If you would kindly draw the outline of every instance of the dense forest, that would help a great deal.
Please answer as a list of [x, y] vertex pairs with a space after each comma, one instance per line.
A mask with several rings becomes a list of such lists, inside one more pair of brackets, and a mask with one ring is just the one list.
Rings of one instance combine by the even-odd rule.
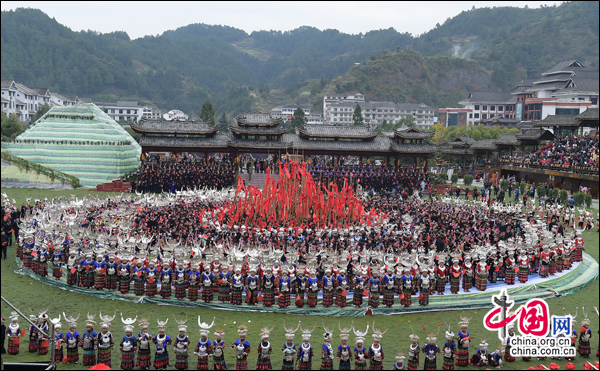
[[[252, 108], [258, 101], [271, 102], [278, 101], [297, 102], [301, 95], [304, 100], [317, 101], [330, 82], [352, 70], [355, 63], [365, 64], [409, 48], [425, 56], [443, 56], [442, 62], [453, 64], [454, 57], [472, 60], [491, 75], [490, 87], [510, 90], [518, 78], [536, 75], [563, 59], [577, 58], [588, 67], [598, 67], [598, 2], [573, 2], [539, 9], [515, 8], [482, 8], [463, 12], [418, 37], [389, 28], [356, 35], [345, 34], [335, 30], [321, 30], [311, 27], [302, 27], [288, 32], [272, 31], [259, 31], [249, 34], [233, 27], [193, 24], [158, 35], [131, 40], [125, 32], [99, 33], [95, 31], [74, 32], [35, 8], [1, 12], [1, 78], [13, 78], [31, 87], [48, 87], [55, 91], [103, 100], [114, 99], [137, 99], [165, 109], [180, 109], [197, 117], [204, 101], [210, 98], [218, 113], [235, 114]], [[375, 97], [401, 101], [422, 101], [432, 106], [453, 105], [463, 97], [437, 98], [404, 91], [401, 95], [385, 94], [368, 82], [368, 75], [356, 86], [341, 84], [341, 88], [361, 89]], [[434, 86], [439, 85], [436, 72], [429, 68], [425, 77]]]

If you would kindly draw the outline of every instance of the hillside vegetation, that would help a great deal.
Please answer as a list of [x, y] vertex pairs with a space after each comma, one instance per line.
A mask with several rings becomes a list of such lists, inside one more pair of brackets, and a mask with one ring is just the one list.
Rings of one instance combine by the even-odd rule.
[[[74, 32], [35, 8], [1, 12], [1, 78], [13, 78], [31, 87], [48, 87], [57, 92], [87, 96], [100, 100], [133, 99], [151, 103], [163, 109], [180, 109], [191, 115], [198, 115], [203, 101], [210, 99], [219, 113], [235, 114], [251, 108], [267, 106], [273, 102], [311, 101], [323, 91], [325, 85], [315, 88], [314, 82], [333, 79], [348, 72], [355, 63], [363, 64], [383, 54], [410, 49], [427, 56], [458, 57], [475, 61], [490, 73], [491, 87], [509, 90], [519, 78], [535, 76], [561, 60], [577, 58], [589, 67], [598, 67], [599, 2], [569, 2], [559, 6], [536, 9], [502, 7], [475, 9], [463, 12], [418, 37], [392, 28], [371, 31], [364, 34], [352, 35], [329, 29], [322, 31], [312, 27], [303, 27], [290, 31], [259, 31], [249, 34], [234, 27], [193, 24], [158, 35], [131, 40], [125, 32], [120, 31], [104, 34], [94, 31]], [[427, 70], [431, 86], [444, 86], [431, 70]], [[446, 102], [448, 98], [437, 98], [427, 103], [435, 106]], [[416, 98], [420, 95], [404, 93], [403, 99]], [[377, 92], [377, 96], [385, 96], [384, 92]]]

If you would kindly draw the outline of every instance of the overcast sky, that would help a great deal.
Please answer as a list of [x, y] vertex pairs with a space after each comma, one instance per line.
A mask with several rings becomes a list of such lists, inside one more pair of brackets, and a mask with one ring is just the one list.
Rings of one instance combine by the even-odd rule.
[[255, 2], [251, 1], [237, 2], [175, 2], [129, 2], [125, 1], [115, 2], [100, 1], [96, 2], [1, 1], [2, 11], [21, 7], [38, 8], [64, 25], [75, 31], [90, 29], [104, 33], [115, 31], [126, 31], [132, 39], [150, 35], [155, 35], [193, 23], [230, 26], [244, 30], [249, 33], [256, 30], [291, 30], [305, 25], [323, 29], [330, 28], [353, 34], [392, 27], [401, 32], [407, 32], [418, 35], [428, 31], [438, 23], [442, 24], [445, 20], [473, 7], [514, 6], [536, 8], [543, 4], [550, 6], [559, 2], [535, 1], [493, 1], [479, 2], [475, 1], [407, 2], [396, 1], [390, 2], [359, 1], [355, 2]]

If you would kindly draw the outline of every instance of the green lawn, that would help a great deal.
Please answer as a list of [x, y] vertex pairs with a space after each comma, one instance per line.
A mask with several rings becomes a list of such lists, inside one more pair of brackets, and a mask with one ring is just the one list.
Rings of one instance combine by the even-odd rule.
[[[154, 336], [157, 327], [156, 320], [170, 318], [168, 325], [168, 334], [174, 337], [177, 333], [177, 327], [172, 314], [179, 318], [189, 315], [188, 332], [194, 344], [199, 340], [197, 316], [201, 315], [204, 322], [216, 317], [216, 324], [225, 328], [225, 342], [231, 343], [237, 340], [234, 322], [249, 325], [248, 339], [253, 347], [249, 362], [250, 369], [254, 368], [257, 357], [256, 348], [260, 340], [260, 325], [276, 326], [271, 338], [274, 350], [271, 362], [276, 370], [282, 363], [281, 345], [285, 342], [283, 319], [290, 325], [302, 321], [303, 325], [312, 327], [316, 322], [317, 328], [313, 334], [312, 343], [316, 350], [312, 369], [320, 369], [319, 350], [323, 343], [321, 320], [328, 326], [335, 326], [333, 345], [336, 349], [339, 342], [338, 320], [343, 326], [349, 326], [352, 320], [357, 328], [364, 329], [367, 323], [375, 322], [376, 327], [389, 330], [383, 338], [382, 343], [386, 357], [384, 363], [385, 369], [391, 369], [396, 351], [407, 351], [411, 325], [423, 340], [422, 324], [427, 324], [427, 330], [433, 330], [439, 324], [451, 323], [453, 331], [457, 333], [460, 311], [351, 318], [342, 317], [332, 318], [317, 316], [301, 316], [267, 313], [256, 313], [184, 308], [104, 300], [83, 294], [75, 293], [42, 284], [31, 278], [14, 273], [17, 267], [14, 257], [14, 248], [9, 248], [9, 259], [1, 262], [2, 295], [23, 312], [29, 314], [28, 307], [34, 310], [48, 308], [50, 317], [55, 318], [64, 311], [68, 315], [82, 314], [79, 323], [79, 331], [84, 330], [83, 321], [87, 312], [96, 313], [101, 309], [103, 313], [122, 312], [124, 317], [145, 316], [152, 312], [150, 331]], [[598, 284], [598, 279], [588, 287], [572, 295], [549, 300], [551, 312], [562, 314], [562, 308], [566, 307], [567, 311], [574, 312], [574, 308], [584, 306], [589, 313], [593, 330], [592, 347], [595, 353], [597, 342], [598, 317], [592, 307], [599, 307]], [[85, 194], [104, 195], [84, 190], [64, 191], [1, 189], [20, 204], [27, 197], [40, 198], [74, 194], [80, 197]], [[496, 335], [484, 330], [482, 320], [486, 310], [464, 312], [472, 317], [470, 329], [472, 336], [477, 342], [484, 335], [491, 345], [495, 344]], [[26, 339], [21, 346], [21, 353], [16, 356], [5, 355], [5, 362], [45, 361], [48, 357], [28, 353]], [[598, 260], [598, 232], [584, 232], [586, 252]], [[510, 370], [522, 369], [541, 362], [518, 362], [506, 364], [505, 369]], [[119, 319], [113, 323], [112, 331], [117, 339], [123, 336], [122, 325]], [[235, 368], [234, 350], [226, 349], [226, 360], [230, 369]], [[113, 354], [113, 368], [120, 368], [120, 355], [117, 346]], [[2, 302], [1, 309], [2, 317], [8, 318], [11, 309]], [[80, 365], [59, 365], [59, 369], [81, 369]], [[190, 352], [190, 370], [196, 367], [195, 357]], [[442, 329], [437, 344], [443, 346], [444, 338]], [[582, 360], [578, 358], [576, 362], [577, 368], [581, 369]], [[174, 369], [174, 356], [172, 352], [170, 369]], [[563, 370], [566, 361], [556, 361]], [[301, 336], [297, 333], [296, 344], [301, 343]], [[441, 355], [437, 362], [439, 370], [442, 365]], [[371, 343], [371, 328], [366, 343]], [[20, 320], [21, 327], [26, 325], [24, 320]], [[578, 320], [579, 324], [582, 317], [580, 310]], [[598, 359], [594, 356], [590, 359], [594, 362]], [[543, 363], [547, 365], [552, 361], [548, 360]], [[352, 345], [354, 336], [350, 337]], [[470, 348], [472, 353], [477, 349]], [[66, 325], [63, 320], [63, 330]]]

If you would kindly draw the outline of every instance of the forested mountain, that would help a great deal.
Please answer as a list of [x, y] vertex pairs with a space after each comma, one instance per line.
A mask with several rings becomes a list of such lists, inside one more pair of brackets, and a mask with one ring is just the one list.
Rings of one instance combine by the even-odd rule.
[[[383, 58], [381, 53], [399, 51], [409, 48], [426, 56], [459, 57], [475, 61], [492, 75], [489, 87], [509, 89], [521, 77], [533, 76], [564, 59], [577, 58], [589, 67], [598, 67], [598, 2], [577, 2], [539, 9], [505, 8], [483, 8], [464, 12], [418, 37], [391, 29], [379, 30], [357, 35], [348, 35], [335, 30], [320, 30], [310, 27], [302, 27], [289, 32], [271, 31], [246, 32], [231, 27], [194, 24], [158, 35], [131, 40], [125, 32], [102, 34], [94, 31], [74, 32], [37, 9], [20, 9], [1, 13], [1, 78], [13, 78], [29, 86], [50, 88], [59, 92], [102, 99], [136, 99], [151, 102], [162, 108], [182, 110], [190, 114], [198, 115], [202, 104], [208, 97], [219, 112], [224, 111], [233, 114], [249, 109], [258, 102], [316, 100], [330, 80], [348, 72], [354, 64]], [[377, 92], [378, 86], [370, 86], [373, 96], [399, 101], [417, 99], [418, 95], [404, 93], [397, 96], [390, 93]], [[452, 98], [438, 98], [439, 104], [454, 105], [460, 99], [457, 95]], [[432, 86], [440, 86], [434, 71], [427, 69]], [[364, 77], [358, 88], [363, 89], [368, 87], [365, 81], [371, 77]], [[439, 61], [454, 65], [453, 57]], [[340, 80], [342, 88], [348, 87], [345, 81]], [[433, 98], [429, 105], [438, 106]]]

